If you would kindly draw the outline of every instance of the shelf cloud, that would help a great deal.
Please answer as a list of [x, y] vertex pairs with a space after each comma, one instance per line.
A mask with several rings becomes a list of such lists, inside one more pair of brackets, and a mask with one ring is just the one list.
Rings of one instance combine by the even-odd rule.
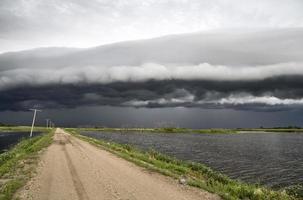
[[207, 63], [203, 63], [198, 65], [186, 66], [167, 66], [154, 63], [147, 63], [140, 66], [116, 66], [106, 67], [86, 66], [74, 68], [72, 67], [64, 67], [55, 70], [51, 68], [42, 69], [28, 68], [15, 69], [2, 71], [0, 78], [0, 90], [4, 90], [25, 85], [34, 86], [41, 86], [51, 84], [108, 84], [118, 82], [139, 82], [172, 80], [195, 81], [228, 81], [232, 82], [251, 81], [259, 81], [275, 77], [284, 76], [303, 75], [303, 63], [281, 63], [274, 65], [239, 67], [221, 66], [211, 65]]
[[215, 32], [198, 33], [163, 37], [147, 40], [143, 40], [119, 43], [84, 49], [68, 48], [46, 48], [0, 54], [0, 110], [24, 110], [36, 105], [49, 108], [73, 108], [85, 105], [105, 105], [125, 107], [189, 107], [246, 109], [268, 111], [297, 108], [303, 106], [303, 28], [290, 28], [288, 29], [279, 29]]

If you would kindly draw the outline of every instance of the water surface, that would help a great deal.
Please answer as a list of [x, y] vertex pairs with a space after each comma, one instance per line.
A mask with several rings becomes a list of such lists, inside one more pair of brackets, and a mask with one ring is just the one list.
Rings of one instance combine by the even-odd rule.
[[[0, 153], [1, 153], [18, 143], [22, 138], [28, 138], [29, 136], [29, 132], [0, 132]], [[42, 133], [39, 132], [35, 132], [34, 131], [33, 136], [36, 136]]]
[[81, 134], [94, 138], [98, 138], [125, 144], [130, 144], [145, 150], [154, 149], [158, 151], [175, 157], [179, 159], [199, 162], [207, 165], [214, 169], [223, 173], [230, 177], [252, 183], [261, 183], [259, 184], [275, 187], [281, 187], [303, 183], [303, 133], [260, 133], [256, 132], [233, 134], [188, 134], [138, 133], [132, 132], [122, 133], [116, 132], [112, 133], [104, 132], [82, 132]]

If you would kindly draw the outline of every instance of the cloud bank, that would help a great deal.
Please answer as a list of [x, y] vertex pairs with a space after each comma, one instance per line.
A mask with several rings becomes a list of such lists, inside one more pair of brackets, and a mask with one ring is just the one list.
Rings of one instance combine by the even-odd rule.
[[51, 84], [108, 84], [118, 82], [144, 82], [154, 80], [154, 81], [175, 80], [198, 81], [196, 80], [215, 81], [228, 81], [232, 82], [251, 81], [258, 81], [274, 77], [282, 76], [303, 75], [303, 62], [301, 63], [281, 63], [273, 65], [241, 67], [217, 66], [206, 63], [190, 66], [168, 66], [152, 63], [148, 63], [141, 66], [116, 66], [108, 67], [84, 66], [80, 68], [69, 67], [65, 67], [58, 69], [43, 69], [27, 68], [2, 71], [0, 78], [0, 90], [4, 90], [25, 85], [34, 86], [36, 85], [41, 86]]
[[268, 111], [287, 109], [302, 108], [303, 101], [303, 29], [299, 28], [287, 29], [229, 32], [212, 32], [171, 36], [147, 40], [120, 43], [85, 49], [51, 48], [37, 49], [19, 52], [0, 54], [0, 110], [25, 110], [35, 105], [48, 108], [72, 108], [85, 105], [99, 105], [145, 107], [181, 107], [222, 108], [245, 109]]

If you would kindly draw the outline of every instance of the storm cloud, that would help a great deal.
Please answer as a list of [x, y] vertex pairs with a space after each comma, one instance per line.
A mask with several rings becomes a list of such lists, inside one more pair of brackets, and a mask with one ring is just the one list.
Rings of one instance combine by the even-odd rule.
[[160, 38], [119, 43], [84, 49], [62, 48], [44, 48], [18, 52], [0, 54], [0, 110], [25, 110], [34, 106], [46, 108], [72, 108], [89, 105], [93, 106], [100, 105], [127, 107], [189, 107], [212, 108], [230, 108], [242, 110], [270, 111], [302, 108], [303, 102], [303, 28], [290, 28], [286, 29], [279, 29], [213, 32], [169, 36]]

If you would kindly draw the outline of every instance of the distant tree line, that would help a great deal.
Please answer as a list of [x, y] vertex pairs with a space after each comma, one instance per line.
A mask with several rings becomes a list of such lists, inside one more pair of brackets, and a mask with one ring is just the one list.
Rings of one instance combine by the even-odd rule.
[[14, 126], [10, 124], [7, 124], [0, 122], [0, 127], [6, 126], [4, 127], [10, 126]]

